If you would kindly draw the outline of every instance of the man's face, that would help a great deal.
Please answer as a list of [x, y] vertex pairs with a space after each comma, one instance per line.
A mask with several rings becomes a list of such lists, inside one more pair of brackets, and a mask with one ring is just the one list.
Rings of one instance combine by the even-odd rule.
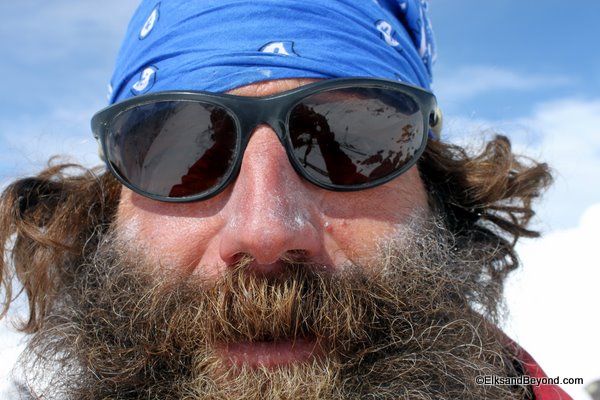
[[[300, 253], [306, 261], [326, 266], [332, 272], [337, 272], [351, 261], [367, 265], [376, 254], [379, 242], [384, 238], [401, 234], [410, 217], [426, 213], [427, 197], [416, 167], [389, 183], [369, 190], [354, 192], [334, 192], [319, 188], [303, 180], [294, 170], [287, 157], [285, 150], [270, 126], [256, 126], [245, 153], [239, 175], [233, 184], [217, 196], [208, 200], [185, 204], [172, 204], [153, 201], [124, 188], [118, 212], [117, 227], [122, 236], [144, 249], [149, 262], [212, 280], [218, 279], [245, 254], [255, 259], [247, 268], [257, 274], [279, 274], [285, 267], [280, 259], [289, 253]], [[256, 343], [229, 347], [231, 357], [252, 364], [268, 359], [272, 363], [285, 362], [304, 357], [313, 345]], [[233, 94], [247, 96], [266, 96], [307, 84], [310, 80], [290, 79], [255, 84], [233, 90]]]

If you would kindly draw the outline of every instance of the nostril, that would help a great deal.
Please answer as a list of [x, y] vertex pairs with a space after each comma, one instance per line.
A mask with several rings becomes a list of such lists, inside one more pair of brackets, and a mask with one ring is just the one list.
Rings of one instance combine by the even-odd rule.
[[281, 256], [281, 260], [286, 263], [291, 264], [308, 264], [312, 263], [311, 258], [311, 254], [306, 250], [300, 249], [292, 250], [288, 251]]

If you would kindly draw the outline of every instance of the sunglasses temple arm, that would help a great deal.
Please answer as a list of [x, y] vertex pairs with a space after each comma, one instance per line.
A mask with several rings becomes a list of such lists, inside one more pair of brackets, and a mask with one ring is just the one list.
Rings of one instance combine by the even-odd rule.
[[430, 117], [429, 126], [430, 124], [429, 135], [433, 140], [441, 140], [441, 134], [443, 126], [443, 114], [440, 108], [436, 107], [433, 111]]

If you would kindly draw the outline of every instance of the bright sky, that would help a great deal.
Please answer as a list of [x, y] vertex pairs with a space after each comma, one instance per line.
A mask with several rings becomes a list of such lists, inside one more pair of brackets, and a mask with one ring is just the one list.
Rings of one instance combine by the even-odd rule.
[[[582, 377], [587, 382], [600, 377], [597, 314], [600, 296], [595, 288], [600, 277], [598, 256], [593, 253], [600, 234], [600, 65], [599, 27], [600, 2], [593, 0], [570, 2], [551, 0], [481, 2], [477, 0], [431, 0], [430, 13], [438, 41], [438, 60], [435, 70], [434, 90], [445, 113], [446, 140], [463, 143], [480, 144], [483, 136], [496, 131], [508, 135], [520, 151], [549, 162], [556, 171], [556, 184], [540, 204], [537, 225], [545, 234], [544, 239], [525, 241], [519, 247], [524, 269], [512, 277], [506, 293], [510, 312], [505, 329], [538, 360], [549, 376]], [[138, 0], [106, 0], [95, 2], [22, 0], [0, 2], [0, 149], [0, 188], [12, 179], [39, 170], [52, 154], [66, 154], [88, 165], [97, 164], [96, 149], [88, 125], [90, 116], [105, 104], [106, 88], [121, 37]], [[4, 326], [0, 330], [0, 375], [6, 376], [9, 362], [18, 354], [20, 337]], [[576, 399], [588, 400], [581, 385], [562, 386]], [[0, 397], [7, 397], [3, 387], [0, 383]]]

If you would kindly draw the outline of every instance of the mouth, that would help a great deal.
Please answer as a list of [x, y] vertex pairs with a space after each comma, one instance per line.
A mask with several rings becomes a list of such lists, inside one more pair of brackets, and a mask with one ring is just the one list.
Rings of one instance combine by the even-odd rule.
[[222, 343], [217, 346], [217, 353], [228, 365], [241, 367], [245, 366], [253, 368], [261, 367], [272, 368], [298, 363], [306, 363], [311, 361], [321, 353], [321, 347], [316, 339], [302, 338], [288, 339], [267, 340], [251, 342], [247, 341], [228, 343]]

